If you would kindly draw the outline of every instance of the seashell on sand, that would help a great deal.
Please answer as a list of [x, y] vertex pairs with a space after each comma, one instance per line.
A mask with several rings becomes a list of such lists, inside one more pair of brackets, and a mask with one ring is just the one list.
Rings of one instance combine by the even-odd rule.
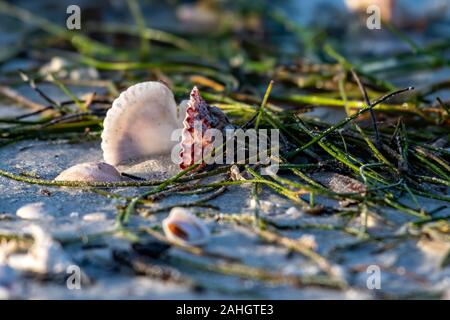
[[65, 272], [67, 267], [73, 263], [70, 260], [59, 243], [53, 240], [49, 233], [40, 226], [36, 225], [30, 225], [26, 231], [30, 233], [34, 239], [34, 243], [26, 254], [16, 253], [9, 255], [6, 259], [8, 265], [13, 268], [19, 270], [44, 274], [53, 273], [60, 273]]
[[101, 136], [104, 161], [112, 165], [116, 165], [147, 158], [154, 155], [170, 153], [176, 142], [171, 140], [172, 131], [182, 127], [182, 118], [178, 116], [176, 103], [173, 94], [169, 88], [160, 82], [151, 81], [136, 84], [130, 87], [114, 100], [112, 106], [108, 111], [103, 124], [104, 128]]
[[242, 174], [240, 171], [239, 167], [236, 165], [232, 165], [230, 169], [230, 178], [234, 181], [246, 180], [246, 179]]
[[330, 189], [334, 192], [341, 193], [358, 193], [365, 196], [367, 190], [366, 185], [359, 181], [350, 177], [343, 175], [335, 173], [329, 172], [318, 172], [320, 173], [313, 174], [313, 178], [323, 185]]
[[168, 217], [162, 221], [163, 230], [168, 239], [174, 242], [184, 245], [196, 245], [196, 246], [205, 244], [209, 239], [210, 233], [204, 222], [192, 214], [191, 211], [180, 207], [174, 207], [171, 211]]
[[122, 178], [120, 174], [115, 167], [103, 162], [89, 162], [85, 163], [78, 164], [65, 170], [58, 175], [55, 179], [57, 181], [78, 181], [101, 182], [118, 182], [122, 180]]
[[[180, 168], [185, 169], [202, 159], [203, 155], [208, 149], [213, 147], [213, 137], [206, 134], [208, 129], [215, 129], [223, 131], [224, 129], [233, 127], [226, 116], [219, 108], [213, 106], [209, 106], [201, 96], [197, 87], [194, 87], [190, 94], [190, 99], [187, 103], [187, 106], [183, 123], [182, 139], [180, 143], [181, 148], [180, 157], [181, 159]], [[197, 169], [206, 164], [203, 161]]]
[[30, 203], [25, 205], [21, 207], [16, 211], [16, 215], [21, 218], [23, 219], [32, 220], [51, 219], [53, 218], [43, 202], [37, 202], [33, 203]]

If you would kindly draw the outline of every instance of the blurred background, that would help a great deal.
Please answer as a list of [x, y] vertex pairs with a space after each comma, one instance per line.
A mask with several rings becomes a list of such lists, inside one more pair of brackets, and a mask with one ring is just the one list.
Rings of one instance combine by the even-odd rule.
[[[317, 91], [326, 93], [336, 91], [336, 68], [323, 67], [341, 61], [339, 56], [358, 66], [358, 72], [392, 84], [374, 88], [383, 93], [394, 86], [415, 86], [429, 95], [431, 101], [438, 95], [443, 99], [448, 99], [450, 47], [450, 0], [413, 1], [409, 0], [328, 0], [306, 1], [294, 0], [262, 1], [233, 1], [219, 0], [179, 1], [175, 0], [157, 1], [146, 0], [136, 1], [103, 0], [93, 1], [50, 1], [8, 1], [0, 0], [0, 82], [10, 85], [22, 83], [17, 70], [22, 69], [33, 74], [37, 72], [45, 79], [45, 74], [58, 72], [59, 77], [75, 80], [107, 80], [117, 84], [126, 78], [130, 81], [142, 81], [146, 79], [159, 79], [187, 89], [193, 85], [206, 85], [202, 75], [218, 83], [208, 82], [207, 90], [234, 92], [238, 90], [262, 96], [269, 79], [287, 84], [283, 92]], [[69, 5], [78, 5], [81, 13], [80, 30], [67, 30], [66, 21], [70, 15], [66, 11]], [[372, 4], [379, 6], [382, 20], [380, 29], [369, 29], [367, 7]], [[327, 112], [320, 114], [323, 120], [334, 121], [343, 115], [342, 109], [331, 115]], [[148, 65], [107, 64], [116, 62], [143, 63]], [[119, 92], [120, 84], [116, 91], [108, 88], [113, 96]], [[279, 101], [288, 104], [293, 101]], [[77, 69], [68, 73], [69, 68]]]

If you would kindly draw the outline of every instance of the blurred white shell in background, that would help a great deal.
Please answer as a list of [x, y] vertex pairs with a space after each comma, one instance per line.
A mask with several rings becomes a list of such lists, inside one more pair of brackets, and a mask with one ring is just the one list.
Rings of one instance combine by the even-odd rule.
[[29, 203], [21, 207], [16, 211], [16, 215], [21, 218], [24, 219], [34, 220], [45, 219], [51, 219], [53, 218], [43, 202], [37, 202], [33, 203]]
[[25, 231], [29, 233], [33, 237], [34, 243], [26, 254], [18, 253], [14, 253], [8, 256], [6, 259], [7, 264], [14, 269], [45, 274], [52, 273], [61, 273], [66, 272], [66, 268], [72, 263], [59, 243], [53, 240], [50, 234], [40, 226], [36, 225], [30, 225]]
[[168, 217], [162, 221], [163, 230], [167, 238], [172, 241], [184, 245], [204, 245], [209, 239], [210, 233], [204, 222], [191, 213], [191, 211], [180, 207], [174, 207], [171, 211]]

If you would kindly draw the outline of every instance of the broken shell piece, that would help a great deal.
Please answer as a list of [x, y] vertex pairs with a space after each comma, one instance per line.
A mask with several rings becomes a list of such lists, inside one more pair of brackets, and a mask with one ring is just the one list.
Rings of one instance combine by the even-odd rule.
[[86, 163], [79, 164], [65, 170], [58, 175], [55, 179], [57, 181], [78, 181], [101, 182], [119, 182], [123, 179], [120, 174], [115, 167], [103, 162], [88, 162]]
[[46, 205], [42, 202], [36, 202], [34, 203], [30, 203], [25, 205], [21, 207], [16, 211], [16, 215], [21, 218], [24, 219], [34, 220], [45, 219], [51, 219], [53, 218], [50, 214], [48, 210], [46, 209]]
[[241, 173], [238, 166], [236, 165], [232, 165], [230, 169], [230, 175], [231, 179], [235, 181], [246, 180]]
[[355, 179], [340, 174], [329, 172], [319, 172], [321, 173], [314, 174], [313, 177], [315, 179], [320, 183], [330, 189], [334, 192], [339, 193], [358, 193], [365, 196], [366, 190], [366, 185]]
[[176, 103], [173, 94], [169, 88], [160, 82], [150, 81], [136, 84], [130, 87], [114, 100], [112, 106], [108, 111], [103, 124], [102, 141], [101, 146], [105, 162], [115, 165], [142, 159], [155, 155], [168, 154], [176, 143], [170, 139], [174, 130], [182, 127], [182, 118], [177, 116]]
[[163, 230], [168, 239], [183, 245], [204, 245], [209, 239], [210, 233], [204, 222], [192, 214], [189, 210], [175, 206], [171, 211], [168, 217], [162, 221]]
[[105, 221], [107, 218], [106, 214], [102, 212], [95, 212], [93, 213], [85, 214], [82, 219], [85, 221]]
[[208, 129], [216, 129], [222, 131], [227, 128], [233, 127], [224, 113], [218, 108], [213, 106], [209, 106], [201, 96], [197, 87], [194, 87], [190, 94], [190, 99], [188, 102], [183, 123], [184, 127], [182, 133], [182, 139], [180, 143], [181, 148], [180, 157], [181, 159], [180, 168], [185, 169], [194, 164], [202, 160], [201, 165], [197, 169], [205, 165], [203, 157], [204, 154], [208, 155], [207, 149], [213, 149], [213, 136], [207, 134]]
[[26, 254], [12, 254], [8, 256], [6, 260], [8, 265], [14, 269], [45, 274], [52, 273], [60, 273], [65, 272], [67, 267], [72, 264], [70, 260], [58, 242], [54, 241], [50, 234], [41, 227], [37, 225], [32, 225], [25, 231], [29, 232], [34, 239], [34, 243]]

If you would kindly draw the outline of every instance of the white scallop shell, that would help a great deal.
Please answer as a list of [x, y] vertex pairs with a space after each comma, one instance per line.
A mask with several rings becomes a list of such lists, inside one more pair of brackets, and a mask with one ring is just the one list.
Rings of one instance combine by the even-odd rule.
[[168, 239], [183, 245], [204, 245], [209, 239], [210, 233], [204, 222], [191, 213], [189, 210], [180, 207], [176, 207], [171, 210], [169, 215], [162, 223], [164, 233]]
[[67, 169], [60, 173], [55, 179], [57, 181], [78, 181], [101, 182], [118, 182], [122, 180], [122, 178], [120, 174], [115, 167], [103, 162], [89, 162], [85, 163], [78, 164]]
[[47, 219], [51, 219], [53, 218], [50, 214], [46, 207], [46, 205], [42, 202], [37, 202], [33, 203], [30, 203], [25, 205], [21, 207], [16, 211], [16, 215], [21, 218], [24, 219], [32, 220]]
[[113, 103], [104, 120], [101, 145], [105, 162], [115, 165], [146, 158], [155, 155], [169, 153], [177, 141], [171, 141], [172, 132], [176, 129], [182, 127], [182, 120], [184, 113], [180, 112], [180, 118], [177, 114], [176, 102], [170, 89], [162, 83], [153, 81], [135, 84], [122, 93]]

